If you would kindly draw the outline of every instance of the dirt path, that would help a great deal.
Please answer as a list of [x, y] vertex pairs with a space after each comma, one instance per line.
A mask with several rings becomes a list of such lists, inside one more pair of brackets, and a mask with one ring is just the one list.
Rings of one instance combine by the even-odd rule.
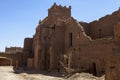
[[0, 80], [104, 80], [104, 76], [102, 79], [95, 77], [90, 74], [84, 73], [77, 73], [72, 76], [71, 77], [67, 79], [63, 79], [58, 77], [48, 76], [40, 74], [29, 74], [25, 73], [17, 74], [14, 73], [13, 68], [12, 66], [0, 66]]
[[57, 77], [47, 76], [39, 74], [26, 74], [28, 73], [15, 74], [12, 68], [14, 67], [11, 66], [0, 66], [0, 80], [64, 80], [62, 79]]
[[13, 70], [11, 66], [1, 66], [0, 69], [0, 80], [21, 80], [19, 79], [23, 80], [22, 77], [21, 78], [18, 74], [14, 74]]

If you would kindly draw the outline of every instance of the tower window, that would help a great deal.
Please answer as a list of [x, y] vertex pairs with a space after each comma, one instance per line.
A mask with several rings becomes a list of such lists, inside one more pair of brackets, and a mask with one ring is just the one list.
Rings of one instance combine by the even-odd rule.
[[72, 33], [69, 33], [69, 43], [70, 47], [71, 47], [73, 43], [72, 42]]

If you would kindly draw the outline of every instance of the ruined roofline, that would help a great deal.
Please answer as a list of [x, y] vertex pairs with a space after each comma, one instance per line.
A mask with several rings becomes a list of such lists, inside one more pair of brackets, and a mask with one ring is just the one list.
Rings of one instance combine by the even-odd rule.
[[76, 20], [77, 25], [82, 29], [82, 31], [83, 35], [89, 39], [90, 41], [94, 40], [88, 35], [87, 35], [82, 25]]
[[5, 47], [8, 48], [21, 48], [22, 50], [22, 47], [18, 47], [14, 46], [16, 47], [11, 46], [9, 47]]
[[[90, 38], [91, 41], [100, 40], [106, 39], [107, 40], [113, 39], [113, 36], [109, 36], [96, 39], [92, 39], [91, 36], [87, 35], [85, 29], [83, 28], [85, 27], [80, 24], [83, 23], [87, 23], [85, 24], [89, 25], [89, 23], [85, 22], [78, 22], [81, 26], [82, 31], [83, 30], [85, 36]], [[87, 26], [87, 28], [88, 27], [90, 26]]]
[[[118, 10], [113, 12], [110, 14], [108, 14], [102, 17], [97, 20], [95, 20], [91, 22], [87, 23], [87, 22], [80, 21], [80, 22], [84, 29], [86, 34], [88, 35], [94, 40], [98, 39], [112, 37], [110, 36], [114, 37], [114, 33], [114, 29], [112, 29], [117, 22], [118, 21], [120, 21], [120, 9], [118, 9]], [[107, 30], [103, 30], [104, 32], [106, 34], [103, 34], [103, 36], [99, 38], [97, 37], [92, 36], [91, 34], [92, 32], [91, 33], [92, 29], [93, 29], [94, 32], [94, 30], [93, 27], [94, 29], [95, 25], [98, 25], [96, 24], [103, 25], [105, 26], [100, 26], [102, 27], [98, 26], [99, 30], [100, 28], [104, 29], [102, 28], [104, 27], [108, 28], [108, 32], [109, 33], [105, 32]], [[113, 31], [111, 33], [109, 30], [109, 25], [104, 25], [104, 24], [108, 24], [108, 22], [112, 22], [113, 21], [114, 21], [113, 24], [111, 23], [112, 25], [110, 27]], [[111, 21], [109, 21], [109, 20], [110, 20]], [[113, 26], [113, 27], [112, 28], [112, 26]], [[96, 28], [97, 28], [98, 27], [96, 27]], [[97, 34], [98, 36], [98, 33]]]
[[55, 7], [57, 7], [67, 9], [71, 9], [71, 6], [67, 7], [66, 6], [58, 5], [55, 3], [54, 3], [51, 8], [47, 9], [49, 10]]
[[[103, 16], [96, 20], [94, 20], [88, 23], [89, 24], [94, 22], [98, 22], [103, 20], [104, 18], [111, 17], [113, 15], [119, 15], [120, 13], [120, 9], [117, 10], [109, 14], [107, 14]], [[86, 21], [85, 23], [87, 23]]]

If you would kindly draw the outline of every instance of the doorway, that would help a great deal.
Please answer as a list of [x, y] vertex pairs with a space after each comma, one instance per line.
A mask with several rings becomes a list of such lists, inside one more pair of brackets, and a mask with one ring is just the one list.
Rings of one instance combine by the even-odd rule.
[[72, 33], [69, 33], [69, 45], [71, 48], [73, 43], [72, 42]]
[[96, 64], [97, 63], [92, 63], [92, 72], [95, 77], [97, 75]]

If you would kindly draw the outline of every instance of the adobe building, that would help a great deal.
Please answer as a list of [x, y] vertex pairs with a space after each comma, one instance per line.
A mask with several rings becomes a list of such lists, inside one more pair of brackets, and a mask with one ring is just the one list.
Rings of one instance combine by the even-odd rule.
[[0, 66], [13, 66], [17, 68], [17, 67], [21, 67], [23, 63], [22, 64], [23, 60], [23, 56], [22, 58], [23, 54], [23, 48], [19, 47], [9, 47], [11, 48], [6, 47], [5, 50], [5, 52], [0, 52]]
[[[110, 74], [108, 71], [110, 71], [109, 66], [113, 65], [112, 64], [109, 56], [114, 54], [116, 50], [119, 54], [120, 51], [120, 23], [120, 10], [119, 10], [115, 12], [110, 15], [107, 15], [103, 17], [98, 20], [88, 23], [84, 22], [80, 22], [75, 19], [71, 16], [71, 6], [68, 7], [59, 5], [59, 6], [54, 3], [52, 7], [48, 10], [48, 16], [46, 17], [41, 21], [40, 20], [37, 26], [36, 31], [33, 37], [31, 38], [25, 38], [23, 52], [19, 56], [20, 59], [18, 59], [18, 56], [14, 58], [19, 61], [15, 62], [15, 60], [14, 59], [15, 64], [14, 67], [22, 66], [23, 67], [30, 69], [42, 70], [51, 71], [55, 70], [60, 71], [67, 70], [70, 68], [71, 71], [76, 72], [88, 72], [93, 74], [97, 76], [100, 76], [106, 73], [107, 75], [105, 79], [110, 80], [110, 78], [106, 78], [112, 75], [112, 70]], [[114, 55], [112, 59], [112, 61], [118, 64], [119, 66], [119, 62], [116, 59]], [[116, 67], [115, 74], [117, 74], [116, 71], [120, 67]], [[117, 80], [119, 79], [115, 79], [113, 80]], [[115, 66], [111, 67], [114, 68], [114, 67]]]
[[24, 42], [24, 49], [23, 49], [25, 57], [24, 60], [24, 64], [29, 67], [31, 68], [31, 67], [37, 70], [60, 70], [64, 69], [69, 65], [71, 69], [75, 71], [76, 72], [87, 72], [92, 73], [97, 76], [101, 76], [101, 75], [105, 74], [106, 62], [108, 61], [109, 55], [113, 54], [113, 50], [116, 45], [119, 49], [120, 46], [117, 46], [119, 45], [120, 35], [118, 23], [120, 22], [120, 10], [119, 10], [115, 12], [110, 15], [107, 15], [103, 17], [98, 20], [88, 23], [84, 22], [80, 22], [75, 19], [71, 16], [71, 7], [62, 7], [61, 5], [57, 6], [55, 2], [54, 5], [49, 9], [48, 10], [48, 15], [44, 20], [40, 21], [36, 29], [36, 33], [34, 34], [33, 38], [26, 38]]

